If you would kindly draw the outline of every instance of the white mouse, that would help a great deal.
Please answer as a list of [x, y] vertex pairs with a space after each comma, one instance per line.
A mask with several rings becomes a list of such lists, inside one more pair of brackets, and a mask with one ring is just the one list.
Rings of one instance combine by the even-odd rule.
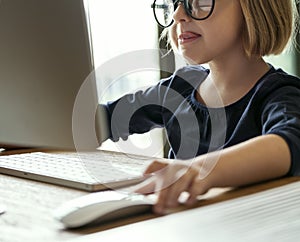
[[150, 210], [155, 201], [156, 198], [138, 194], [128, 194], [115, 191], [103, 191], [99, 192], [90, 194], [74, 199], [63, 204], [54, 211], [54, 217], [60, 221], [67, 228], [74, 228], [92, 224], [101, 222], [105, 222], [116, 219], [136, 214]]

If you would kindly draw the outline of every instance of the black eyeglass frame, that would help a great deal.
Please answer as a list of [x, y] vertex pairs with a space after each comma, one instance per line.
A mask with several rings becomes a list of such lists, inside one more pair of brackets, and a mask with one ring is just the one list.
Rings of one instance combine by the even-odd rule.
[[[173, 1], [174, 8], [174, 12], [175, 12], [178, 6], [178, 3], [183, 3], [184, 8], [187, 15], [196, 20], [204, 20], [210, 17], [214, 10], [215, 4], [215, 0], [211, 0], [212, 2], [212, 6], [210, 11], [207, 16], [203, 18], [199, 18], [193, 17], [191, 13], [188, 9], [189, 9], [188, 4], [188, 0], [175, 0], [177, 1]], [[174, 20], [173, 18], [169, 25], [166, 26], [161, 24], [158, 19], [155, 12], [155, 8], [156, 2], [158, 0], [154, 0], [153, 4], [151, 6], [152, 10], [153, 8], [153, 13], [156, 21], [158, 25], [162, 27], [163, 28], [167, 28], [171, 26], [173, 24]]]

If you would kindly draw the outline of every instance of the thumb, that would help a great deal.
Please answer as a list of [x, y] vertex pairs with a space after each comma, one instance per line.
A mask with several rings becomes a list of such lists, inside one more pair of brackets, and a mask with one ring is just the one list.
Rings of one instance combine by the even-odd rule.
[[134, 191], [135, 193], [146, 194], [144, 195], [154, 193], [156, 185], [155, 179], [152, 178], [154, 177], [151, 177], [146, 180], [134, 186]]
[[148, 166], [144, 172], [144, 175], [146, 175], [157, 172], [157, 171], [161, 170], [167, 166], [168, 166], [169, 163], [161, 161], [156, 160], [154, 161]]

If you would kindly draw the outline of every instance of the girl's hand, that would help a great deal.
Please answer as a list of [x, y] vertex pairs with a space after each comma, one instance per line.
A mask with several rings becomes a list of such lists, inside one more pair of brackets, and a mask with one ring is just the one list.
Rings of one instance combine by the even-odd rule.
[[291, 156], [289, 146], [283, 138], [277, 135], [270, 134], [256, 137], [249, 140], [222, 150], [213, 152], [199, 156], [194, 159], [183, 161], [178, 160], [156, 161], [152, 162], [145, 171], [145, 175], [153, 174], [153, 176], [137, 187], [136, 191], [144, 194], [158, 192], [158, 199], [157, 203], [154, 207], [154, 211], [158, 213], [164, 213], [166, 209], [178, 206], [178, 199], [181, 193], [185, 191], [189, 193], [189, 197], [185, 203], [191, 204], [195, 203], [197, 196], [205, 193], [209, 189], [213, 187], [237, 187], [247, 185], [281, 177], [287, 175], [291, 165]]
[[189, 196], [185, 203], [191, 205], [195, 203], [197, 196], [203, 194], [210, 188], [207, 182], [207, 178], [203, 179], [200, 175], [201, 167], [199, 164], [193, 163], [190, 161], [179, 161], [177, 160], [172, 162], [159, 161], [155, 161], [150, 164], [144, 173], [147, 175], [151, 174], [153, 175], [149, 180], [145, 182], [140, 185], [136, 192], [144, 194], [158, 193], [158, 199], [156, 204], [154, 207], [154, 212], [161, 214], [165, 213], [166, 209], [175, 207], [179, 205], [178, 199], [182, 192], [188, 192]]

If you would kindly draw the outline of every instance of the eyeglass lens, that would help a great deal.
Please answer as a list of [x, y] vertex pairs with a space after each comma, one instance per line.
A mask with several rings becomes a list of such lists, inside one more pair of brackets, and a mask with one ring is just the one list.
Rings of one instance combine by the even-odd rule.
[[164, 0], [155, 0], [153, 5], [152, 6], [154, 12], [155, 18], [159, 25], [163, 27], [167, 27], [171, 25], [173, 21], [173, 14], [177, 7], [179, 2], [183, 2], [184, 7], [187, 14], [193, 18], [198, 20], [202, 20], [208, 18], [212, 12], [214, 5], [214, 0], [186, 0], [182, 1]]

